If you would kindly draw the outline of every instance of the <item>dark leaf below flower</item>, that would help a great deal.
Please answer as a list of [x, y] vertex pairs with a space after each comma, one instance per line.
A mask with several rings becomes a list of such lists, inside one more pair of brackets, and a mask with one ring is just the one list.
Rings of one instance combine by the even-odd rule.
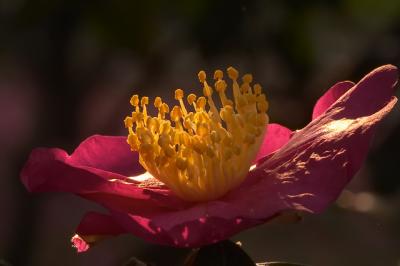
[[205, 246], [201, 248], [193, 250], [193, 252], [189, 254], [183, 266], [242, 266], [256, 266], [255, 262], [247, 255], [239, 245], [228, 240], [222, 241], [212, 245]]

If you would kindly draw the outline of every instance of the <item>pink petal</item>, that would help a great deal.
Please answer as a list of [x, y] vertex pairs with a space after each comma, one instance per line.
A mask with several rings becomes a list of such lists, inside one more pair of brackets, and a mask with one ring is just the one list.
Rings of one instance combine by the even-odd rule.
[[125, 232], [118, 224], [116, 224], [111, 216], [94, 212], [89, 212], [84, 216], [79, 225], [76, 231], [77, 233], [71, 239], [71, 241], [78, 252], [84, 252], [88, 250], [92, 245], [96, 244], [106, 238], [114, 236], [121, 234]]
[[268, 124], [265, 136], [263, 142], [257, 155], [255, 161], [256, 162], [263, 158], [264, 157], [274, 152], [280, 148], [288, 142], [291, 136], [292, 132], [291, 130], [281, 125], [274, 123], [270, 123], [272, 124]]
[[[112, 137], [94, 136], [83, 142], [71, 156], [61, 149], [52, 149], [40, 148], [33, 150], [21, 173], [21, 177], [22, 181], [28, 190], [32, 192], [38, 192], [53, 191], [74, 193], [86, 198], [93, 200], [109, 208], [128, 211], [132, 209], [140, 208], [156, 210], [161, 207], [176, 208], [182, 208], [186, 203], [172, 195], [168, 189], [156, 187], [140, 187], [140, 182], [116, 172], [107, 171], [107, 170], [116, 169], [123, 173], [133, 173], [142, 171], [137, 162], [132, 162], [132, 166], [128, 165], [126, 169], [120, 169], [121, 165], [120, 160], [126, 160], [130, 161], [126, 153], [110, 155], [110, 151], [123, 150], [119, 145], [128, 146], [118, 137]], [[87, 157], [90, 153], [95, 155], [92, 161]], [[105, 162], [108, 157], [114, 157], [109, 162]], [[90, 145], [93, 145], [94, 152], [91, 151]], [[107, 167], [106, 170], [95, 167]], [[130, 152], [131, 156], [135, 158], [135, 154]]]
[[[138, 161], [138, 154], [131, 152], [127, 143], [125, 137], [116, 137], [95, 135], [86, 139], [79, 146], [70, 156], [64, 151], [60, 149], [56, 149], [38, 148], [32, 151], [26, 164], [21, 172], [21, 177], [24, 184], [31, 192], [39, 189], [46, 190], [45, 186], [48, 182], [62, 185], [63, 179], [57, 176], [62, 169], [68, 166], [72, 166], [78, 168], [94, 173], [95, 176], [81, 181], [76, 180], [78, 184], [81, 182], [94, 184], [104, 179], [114, 179], [118, 178], [125, 179], [129, 175], [133, 176], [145, 171]], [[76, 183], [70, 183], [77, 177], [71, 176], [67, 178], [68, 183], [64, 185], [71, 186], [71, 190], [79, 189]], [[81, 171], [76, 169], [70, 169], [73, 171]], [[101, 176], [100, 180], [98, 176]]]
[[[244, 219], [240, 218], [240, 212], [235, 212], [231, 214], [235, 217], [226, 219], [216, 212], [220, 209], [217, 202], [211, 202], [209, 203], [203, 203], [196, 205], [192, 208], [174, 213], [161, 213], [156, 216], [145, 216], [127, 213], [113, 212], [113, 217], [129, 232], [152, 243], [180, 247], [197, 247], [217, 242], [226, 239], [239, 232], [262, 222], [261, 220], [253, 219]], [[222, 205], [229, 206], [228, 213], [236, 210], [232, 203], [228, 203]]]
[[346, 92], [355, 85], [354, 84], [354, 83], [350, 81], [343, 81], [337, 83], [333, 86], [322, 96], [318, 99], [314, 107], [312, 116], [312, 120], [313, 120], [319, 116], [335, 102]]
[[339, 110], [337, 109], [345, 109], [333, 116], [332, 118], [336, 119], [337, 117], [356, 118], [373, 114], [385, 106], [390, 101], [394, 94], [394, 88], [397, 83], [398, 71], [396, 67], [391, 65], [385, 65], [374, 70], [364, 77], [361, 81], [345, 94], [325, 112], [334, 112]]
[[134, 176], [145, 171], [140, 164], [138, 158], [138, 153], [133, 153], [126, 141], [126, 136], [108, 136], [94, 135], [83, 141], [71, 155], [68, 159], [71, 164], [96, 168], [126, 176]]
[[257, 185], [261, 188], [268, 187], [269, 183], [273, 182], [275, 188], [289, 206], [317, 212], [321, 211], [337, 198], [342, 189], [359, 169], [366, 156], [371, 139], [376, 126], [381, 119], [388, 114], [398, 100], [393, 95], [394, 87], [397, 82], [397, 69], [393, 66], [388, 65], [379, 68], [371, 72], [327, 109], [323, 114], [300, 131], [296, 132], [287, 144], [256, 169], [253, 174], [265, 175], [263, 180]]
[[[257, 194], [271, 193], [271, 191], [266, 191], [269, 186], [273, 186], [280, 196], [280, 201], [284, 201], [290, 208], [312, 212], [319, 212], [324, 210], [329, 204], [335, 200], [345, 186], [351, 179], [361, 166], [366, 156], [371, 138], [377, 124], [393, 107], [396, 102], [395, 98], [376, 113], [359, 119], [349, 119], [333, 120], [328, 116], [314, 124], [307, 127], [293, 136], [292, 140], [282, 149], [255, 170], [254, 175], [263, 175], [264, 179], [256, 184], [265, 191]], [[258, 193], [251, 191], [252, 195]]]
[[118, 235], [124, 232], [122, 228], [117, 224], [115, 222], [112, 217], [108, 215], [95, 212], [87, 212], [76, 229], [76, 233], [82, 236], [99, 235], [107, 236], [112, 235]]

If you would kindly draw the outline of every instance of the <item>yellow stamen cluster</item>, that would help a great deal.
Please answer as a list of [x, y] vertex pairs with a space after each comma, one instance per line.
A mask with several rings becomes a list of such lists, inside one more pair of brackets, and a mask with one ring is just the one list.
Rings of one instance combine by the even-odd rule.
[[[206, 80], [206, 74], [203, 70], [198, 73], [198, 77], [203, 86], [203, 96], [199, 97], [191, 93], [185, 98], [189, 106], [185, 106], [183, 89], [176, 89], [174, 98], [180, 103], [171, 109], [159, 96], [155, 98], [154, 105], [158, 112], [158, 117], [152, 117], [147, 114], [148, 97], [133, 96], [130, 101], [134, 109], [131, 116], [126, 117], [124, 122], [129, 132], [127, 141], [133, 151], [138, 151], [140, 155], [140, 162], [149, 173], [165, 184], [178, 196], [189, 201], [206, 201], [219, 198], [240, 184], [246, 176], [262, 141], [269, 118], [266, 113], [268, 109], [268, 103], [259, 84], [251, 85], [253, 79], [251, 74], [244, 75], [239, 86], [239, 72], [231, 66], [227, 70], [228, 76], [232, 83], [233, 100], [229, 99], [226, 92], [228, 86], [221, 70], [216, 70], [214, 74], [215, 85], [211, 87]], [[218, 94], [222, 107], [218, 109], [212, 97], [214, 92]], [[168, 113], [170, 120], [165, 119]]]

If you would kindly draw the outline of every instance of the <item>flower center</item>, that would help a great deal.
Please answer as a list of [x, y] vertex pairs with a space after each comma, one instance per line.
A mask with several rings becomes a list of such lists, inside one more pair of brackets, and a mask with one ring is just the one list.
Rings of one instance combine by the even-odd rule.
[[[227, 84], [223, 79], [223, 74], [222, 70], [216, 70], [214, 74], [215, 85], [213, 89], [206, 81], [206, 74], [203, 70], [198, 73], [198, 77], [203, 86], [203, 96], [199, 97], [191, 93], [187, 97], [188, 108], [184, 102], [184, 92], [180, 89], [175, 90], [175, 99], [180, 103], [171, 109], [159, 96], [155, 98], [154, 105], [158, 110], [158, 117], [150, 117], [147, 111], [148, 97], [133, 96], [130, 101], [135, 110], [124, 121], [129, 133], [127, 141], [133, 151], [138, 151], [140, 163], [148, 172], [167, 186], [178, 196], [189, 201], [206, 201], [219, 198], [240, 184], [245, 178], [262, 142], [266, 126], [269, 120], [267, 115], [268, 103], [260, 85], [251, 86], [252, 74], [243, 74], [241, 86], [238, 82], [239, 72], [232, 67], [228, 67], [227, 73], [232, 82], [232, 89], [233, 101], [229, 99], [226, 93]], [[215, 89], [218, 95], [222, 106], [219, 110], [212, 97]], [[170, 120], [165, 119], [168, 112]]]

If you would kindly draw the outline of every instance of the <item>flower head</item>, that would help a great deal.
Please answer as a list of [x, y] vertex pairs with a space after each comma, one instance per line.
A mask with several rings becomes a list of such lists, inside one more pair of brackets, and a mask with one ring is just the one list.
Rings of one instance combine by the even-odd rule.
[[[145, 118], [147, 98], [143, 99], [139, 110], [139, 98], [133, 97], [132, 101], [136, 113], [125, 121], [129, 131], [128, 141], [131, 147], [126, 142], [126, 137], [93, 136], [82, 142], [71, 155], [60, 149], [37, 148], [33, 151], [21, 173], [22, 182], [31, 192], [60, 191], [73, 193], [103, 205], [108, 211], [107, 215], [90, 211], [81, 221], [72, 240], [80, 252], [87, 250], [91, 244], [107, 237], [128, 232], [154, 243], [184, 247], [195, 247], [223, 240], [242, 230], [268, 221], [286, 211], [318, 213], [322, 211], [334, 201], [361, 166], [377, 124], [390, 112], [397, 100], [393, 95], [398, 76], [396, 67], [388, 65], [375, 69], [356, 84], [347, 81], [338, 83], [329, 89], [316, 103], [310, 123], [300, 130], [292, 131], [278, 124], [268, 124], [264, 130], [260, 128], [257, 117], [264, 115], [268, 107], [266, 101], [259, 101], [263, 107], [254, 109], [254, 102], [248, 101], [256, 117], [241, 113], [237, 105], [241, 106], [240, 97], [235, 98], [235, 103], [221, 96], [223, 108], [232, 108], [231, 117], [238, 118], [234, 122], [225, 115], [218, 116], [223, 122], [219, 127], [217, 113], [208, 98], [210, 110], [206, 115], [204, 99], [194, 106], [193, 118], [183, 119], [190, 115], [184, 113], [184, 104], [172, 110], [173, 129], [163, 118], [168, 109], [158, 99], [156, 105], [162, 110], [157, 118]], [[235, 131], [254, 133], [254, 143], [261, 142], [256, 158], [256, 166], [248, 171], [256, 147], [249, 142], [245, 143], [246, 134], [240, 134]], [[207, 158], [207, 147], [196, 147], [200, 143], [223, 143], [211, 151], [220, 155], [206, 163], [197, 154]], [[238, 166], [232, 166], [224, 156], [224, 145], [232, 150], [232, 156], [236, 156], [234, 145], [246, 148], [240, 150], [241, 158], [232, 160]], [[230, 134], [242, 142], [224, 144], [223, 139]], [[207, 98], [210, 91], [202, 71], [200, 75]], [[188, 169], [192, 163], [198, 171], [206, 171], [192, 175]], [[221, 140], [213, 142], [211, 134], [217, 134]], [[240, 86], [235, 84], [237, 77], [232, 79], [234, 92]], [[182, 100], [182, 91], [177, 91], [176, 98]], [[223, 169], [208, 170], [211, 164]], [[240, 95], [248, 95], [250, 91], [245, 88]], [[243, 84], [249, 84], [251, 79], [248, 75]], [[247, 174], [239, 173], [238, 169], [246, 169]], [[240, 129], [229, 125], [238, 122]], [[223, 77], [217, 73], [217, 83]], [[257, 89], [253, 88], [252, 94], [257, 96]], [[199, 177], [207, 177], [203, 184]], [[191, 137], [191, 142], [180, 135]], [[233, 172], [224, 173], [224, 167]], [[251, 125], [252, 129], [247, 129], [245, 125]], [[141, 164], [149, 171], [145, 172]], [[163, 128], [170, 128], [164, 133]]]
[[166, 115], [169, 111], [169, 106], [158, 97], [154, 100], [154, 105], [158, 110], [158, 117], [150, 117], [147, 112], [148, 97], [142, 97], [139, 101], [139, 95], [134, 95], [131, 99], [131, 104], [135, 109], [131, 116], [125, 118], [125, 126], [129, 129], [128, 141], [132, 151], [139, 151], [139, 162], [151, 175], [163, 183], [182, 199], [190, 201], [207, 201], [219, 198], [240, 184], [245, 178], [262, 142], [268, 121], [266, 113], [268, 106], [265, 94], [261, 93], [261, 87], [258, 83], [251, 87], [252, 74], [247, 74], [242, 77], [242, 85], [238, 84], [238, 71], [230, 66], [227, 73], [232, 82], [233, 101], [228, 98], [226, 92], [227, 84], [223, 79], [223, 73], [220, 69], [214, 72], [215, 88], [219, 96], [222, 107], [219, 111], [212, 97], [214, 89], [207, 83], [205, 71], [199, 71], [198, 77], [203, 86], [204, 97], [198, 97], [194, 94], [188, 94], [187, 99], [190, 109], [185, 106], [183, 89], [175, 90], [175, 98], [180, 104], [173, 107], [170, 113], [170, 120], [166, 120]]

